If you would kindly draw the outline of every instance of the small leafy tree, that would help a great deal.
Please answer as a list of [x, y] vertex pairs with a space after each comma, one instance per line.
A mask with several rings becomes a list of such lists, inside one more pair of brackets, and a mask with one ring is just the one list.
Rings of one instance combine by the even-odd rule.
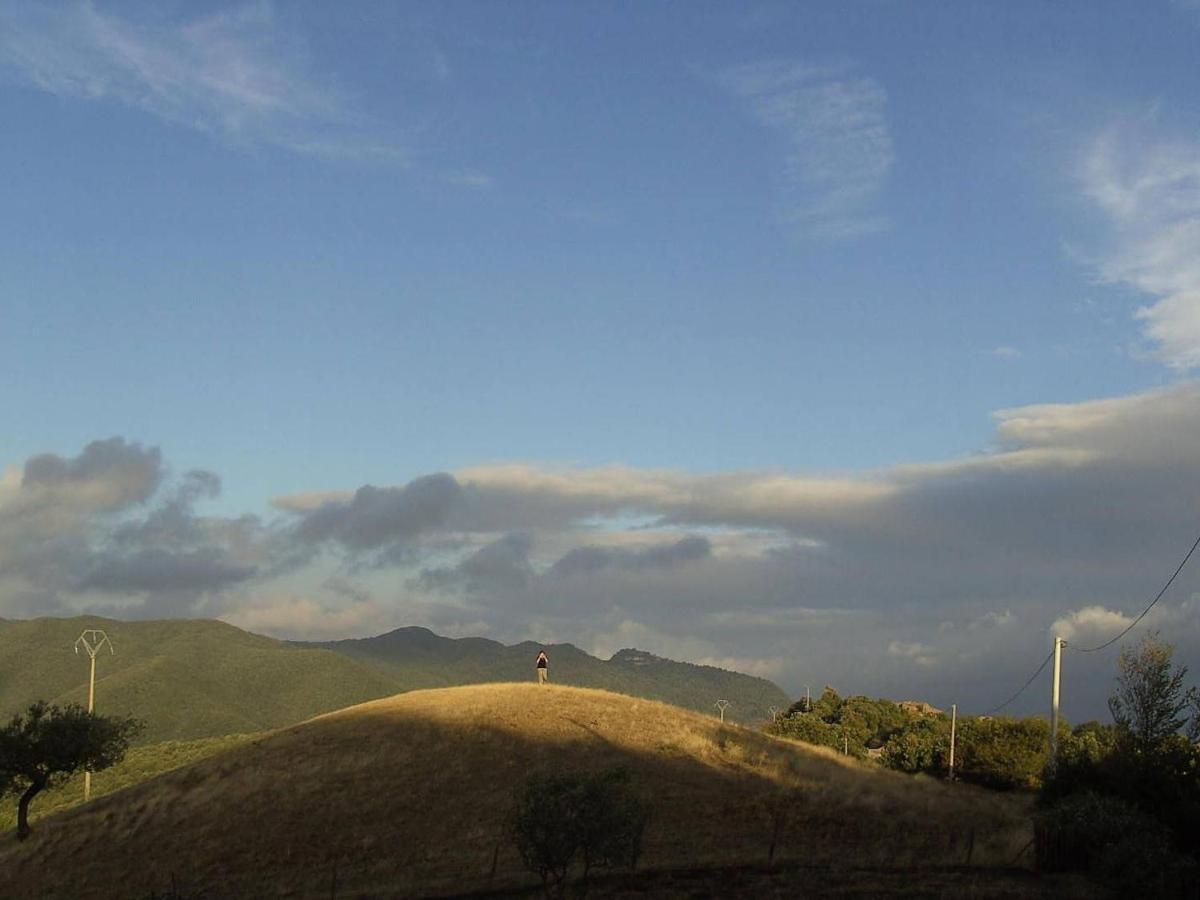
[[586, 880], [591, 867], [625, 866], [634, 870], [641, 853], [642, 841], [648, 818], [647, 802], [636, 792], [629, 770], [619, 767], [598, 773], [584, 780], [581, 790], [581, 814], [578, 820], [579, 849], [583, 863], [583, 875]]
[[24, 840], [31, 832], [28, 820], [29, 805], [39, 793], [66, 780], [81, 770], [100, 771], [123, 759], [132, 738], [141, 728], [141, 724], [132, 718], [113, 718], [97, 716], [74, 704], [61, 708], [39, 700], [0, 729], [0, 797], [12, 792], [18, 795], [17, 839]]
[[551, 887], [561, 888], [578, 851], [577, 829], [579, 780], [576, 776], [554, 773], [534, 773], [518, 792], [511, 815], [510, 828], [524, 864], [541, 878], [544, 890], [549, 894]]
[[811, 712], [824, 721], [831, 723], [838, 721], [843, 704], [843, 700], [835, 689], [830, 685], [825, 685], [821, 695], [812, 705]]
[[629, 771], [619, 767], [592, 774], [536, 773], [518, 790], [510, 817], [509, 827], [525, 866], [539, 875], [545, 892], [561, 894], [568, 874], [577, 859], [581, 860], [585, 880], [592, 868], [619, 865], [635, 868], [640, 856], [644, 832], [649, 816], [648, 804], [635, 788]]
[[802, 713], [782, 718], [774, 729], [778, 734], [808, 743], [833, 748], [839, 747], [841, 743], [837, 726], [829, 724], [814, 714]]
[[930, 717], [913, 718], [905, 728], [892, 734], [888, 739], [884, 749], [884, 761], [892, 768], [911, 773], [924, 772], [928, 773], [944, 771], [949, 748], [949, 726], [942, 717]]
[[959, 745], [961, 755], [958, 770], [963, 779], [999, 789], [1030, 788], [1039, 786], [1048, 760], [1049, 724], [1041, 718], [1013, 719], [1002, 717], [993, 719], [986, 718], [968, 719], [962, 722]]
[[[1190, 711], [1194, 711], [1199, 702], [1195, 688], [1184, 689], [1187, 666], [1174, 667], [1172, 663], [1173, 646], [1165, 642], [1155, 632], [1145, 636], [1135, 648], [1124, 648], [1119, 658], [1116, 689], [1109, 699], [1109, 708], [1120, 735], [1137, 752], [1145, 753], [1157, 750], [1184, 727]], [[1193, 719], [1193, 731], [1198, 727]]]

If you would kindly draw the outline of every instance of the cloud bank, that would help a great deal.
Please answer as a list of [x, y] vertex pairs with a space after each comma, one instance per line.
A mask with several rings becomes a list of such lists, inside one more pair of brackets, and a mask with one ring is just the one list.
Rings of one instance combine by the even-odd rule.
[[[430, 474], [396, 486], [365, 485], [350, 493], [311, 491], [277, 499], [271, 519], [204, 517], [201, 506], [220, 490], [215, 474], [199, 471], [171, 477], [158, 450], [117, 438], [95, 442], [75, 456], [36, 455], [0, 481], [0, 616], [106, 608], [139, 615], [210, 615], [291, 637], [345, 636], [418, 623], [451, 634], [486, 634], [502, 639], [566, 640], [605, 654], [628, 645], [687, 660], [739, 660], [741, 667], [771, 673], [793, 692], [830, 682], [846, 690], [919, 697], [981, 711], [1011, 693], [1044, 657], [1053, 634], [1088, 643], [1116, 634], [1158, 589], [1196, 536], [1200, 491], [1200, 385], [1190, 382], [1137, 395], [1072, 404], [1044, 404], [999, 411], [993, 446], [975, 456], [856, 474], [800, 474], [752, 471], [705, 474], [624, 467], [568, 468], [514, 462]], [[1183, 661], [1200, 654], [1200, 574], [1187, 570], [1144, 626], [1169, 628]], [[1070, 660], [1072, 716], [1102, 715], [1113, 660], [1091, 653]], [[1015, 708], [1041, 709], [1036, 686]]]

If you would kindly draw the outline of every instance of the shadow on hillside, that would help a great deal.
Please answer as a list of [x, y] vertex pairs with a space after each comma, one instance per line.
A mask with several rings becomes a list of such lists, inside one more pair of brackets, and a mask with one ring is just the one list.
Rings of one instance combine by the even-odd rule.
[[146, 897], [175, 883], [186, 897], [406, 897], [521, 888], [537, 882], [522, 866], [504, 827], [514, 788], [534, 771], [629, 767], [652, 801], [652, 819], [646, 834], [644, 868], [680, 869], [765, 863], [774, 838], [776, 863], [915, 871], [950, 866], [1007, 864], [1029, 835], [1007, 801], [983, 793], [867, 770], [744, 729], [651, 703], [592, 692], [514, 688], [476, 697], [467, 689], [369, 704], [294, 727], [41, 822], [33, 837], [21, 846], [10, 836], [0, 839], [0, 863], [14, 896], [89, 898]]

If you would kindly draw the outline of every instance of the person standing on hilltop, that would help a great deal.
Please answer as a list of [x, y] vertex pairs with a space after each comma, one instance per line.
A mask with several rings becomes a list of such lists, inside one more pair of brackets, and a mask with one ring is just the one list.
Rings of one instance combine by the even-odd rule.
[[548, 677], [548, 657], [544, 650], [538, 653], [536, 663], [536, 667], [538, 678], [538, 683], [543, 684], [547, 683]]

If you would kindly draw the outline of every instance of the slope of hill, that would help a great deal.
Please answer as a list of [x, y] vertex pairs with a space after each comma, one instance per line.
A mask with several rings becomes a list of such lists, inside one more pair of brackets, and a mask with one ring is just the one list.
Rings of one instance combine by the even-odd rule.
[[[619, 652], [607, 661], [598, 659], [570, 644], [545, 645], [551, 661], [551, 680], [556, 683], [603, 689], [661, 701], [703, 712], [712, 712], [718, 698], [731, 701], [725, 717], [734, 722], [757, 723], [770, 719], [770, 708], [787, 709], [791, 699], [775, 684], [764, 679], [712, 667], [672, 661], [630, 648]], [[296, 645], [329, 649], [380, 667], [409, 689], [527, 680], [532, 676], [534, 660], [541, 645], [530, 642], [509, 646], [483, 638], [447, 639], [421, 627], [407, 627], [369, 638]]]
[[[95, 799], [146, 781], [165, 772], [173, 770], [262, 736], [261, 734], [233, 734], [187, 741], [168, 741], [132, 747], [123, 761], [108, 769], [93, 774], [91, 785], [91, 797]], [[31, 807], [30, 822], [36, 823], [46, 817], [83, 804], [84, 777], [81, 772], [66, 782], [39, 795]], [[16, 807], [11, 798], [6, 798], [0, 805], [0, 833], [16, 828]]]
[[[777, 858], [813, 865], [901, 870], [929, 867], [1009, 863], [1030, 837], [1019, 799], [906, 777], [656, 702], [587, 689], [498, 684], [412, 692], [324, 715], [40, 822], [29, 841], [0, 836], [0, 865], [13, 896], [78, 898], [145, 897], [176, 882], [182, 895], [230, 898], [329, 896], [334, 878], [340, 897], [426, 896], [532, 885], [503, 826], [515, 787], [532, 772], [627, 766], [652, 805], [642, 868], [665, 869], [764, 862], [773, 830], [768, 810], [784, 802], [792, 815], [779, 835]], [[974, 889], [986, 875], [966, 874]]]
[[46, 618], [13, 622], [0, 629], [0, 717], [6, 718], [36, 699], [87, 704], [88, 658], [73, 651], [74, 642], [84, 628], [105, 629], [116, 650], [97, 657], [96, 709], [103, 713], [137, 716], [146, 722], [143, 742], [261, 731], [294, 723], [316, 714], [397, 692], [396, 681], [374, 668], [327, 650], [293, 647], [273, 639], [251, 634], [221, 622], [194, 620], [122, 621], [91, 617], [63, 619]]

